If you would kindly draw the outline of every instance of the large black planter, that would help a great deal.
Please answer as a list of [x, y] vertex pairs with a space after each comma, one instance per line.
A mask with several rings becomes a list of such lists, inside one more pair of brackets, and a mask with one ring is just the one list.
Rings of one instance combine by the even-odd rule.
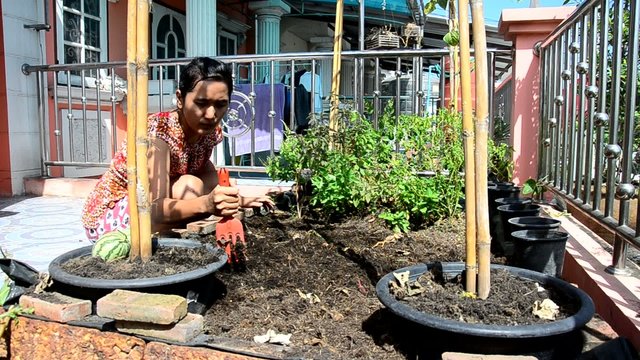
[[[515, 326], [474, 324], [446, 319], [420, 311], [397, 299], [389, 292], [389, 282], [395, 279], [392, 273], [387, 274], [377, 283], [376, 290], [379, 299], [393, 314], [418, 325], [412, 332], [421, 331], [425, 332], [414, 338], [423, 338], [425, 350], [435, 346], [440, 351], [460, 351], [487, 354], [510, 354], [533, 355], [541, 359], [573, 359], [582, 351], [583, 341], [580, 330], [592, 317], [595, 311], [593, 302], [585, 292], [560, 279], [537, 272], [508, 266], [492, 265], [491, 269], [505, 269], [519, 277], [533, 280], [546, 287], [579, 304], [577, 313], [568, 318], [543, 324]], [[438, 264], [430, 264], [420, 264], [400, 269], [394, 272], [409, 271], [411, 282]], [[465, 267], [464, 263], [442, 263], [442, 271], [452, 277], [461, 273]], [[429, 349], [431, 357], [433, 352]]]
[[[181, 273], [158, 277], [150, 278], [124, 279], [102, 279], [83, 277], [68, 273], [60, 265], [74, 258], [91, 255], [92, 246], [84, 247], [67, 252], [54, 259], [49, 266], [49, 273], [54, 282], [55, 290], [77, 297], [94, 300], [116, 289], [125, 289], [148, 292], [168, 293], [186, 295], [191, 291], [193, 297], [198, 297], [199, 287], [203, 287], [208, 277], [223, 266], [227, 260], [226, 254], [220, 249], [207, 243], [206, 248], [217, 255], [218, 260], [204, 267]], [[153, 241], [153, 247], [184, 247], [193, 248], [203, 246], [200, 242], [194, 240], [165, 238]]]

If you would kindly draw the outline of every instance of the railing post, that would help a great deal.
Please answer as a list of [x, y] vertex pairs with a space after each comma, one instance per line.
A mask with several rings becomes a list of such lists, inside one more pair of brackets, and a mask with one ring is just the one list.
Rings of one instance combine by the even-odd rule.
[[573, 11], [573, 7], [555, 7], [547, 8], [507, 9], [502, 11], [498, 31], [503, 34], [506, 40], [512, 40], [514, 49], [513, 74], [512, 80], [514, 84], [512, 95], [513, 110], [510, 121], [510, 144], [514, 149], [513, 159], [515, 163], [513, 181], [517, 184], [521, 184], [529, 178], [538, 178], [538, 137], [531, 135], [540, 132], [540, 101], [539, 94], [540, 76], [539, 57], [533, 53], [535, 44], [546, 37], [565, 18]]

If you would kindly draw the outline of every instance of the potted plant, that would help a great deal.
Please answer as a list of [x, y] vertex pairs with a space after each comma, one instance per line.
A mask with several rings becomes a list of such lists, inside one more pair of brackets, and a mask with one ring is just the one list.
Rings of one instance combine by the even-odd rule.
[[[446, 332], [438, 340], [452, 336], [460, 343], [480, 342], [483, 354], [489, 351], [512, 353], [542, 353], [551, 357], [560, 344], [566, 347], [566, 339], [594, 316], [594, 306], [589, 297], [582, 291], [563, 281], [547, 275], [522, 269], [490, 264], [489, 250], [490, 246], [486, 183], [487, 164], [498, 181], [510, 180], [512, 168], [507, 160], [508, 146], [493, 147], [501, 151], [489, 152], [489, 161], [487, 161], [487, 89], [486, 78], [477, 78], [476, 89], [475, 129], [471, 120], [470, 81], [468, 62], [470, 57], [469, 44], [467, 1], [461, 1], [459, 5], [460, 33], [463, 109], [463, 124], [465, 131], [474, 133], [473, 146], [465, 148], [465, 162], [474, 164], [471, 175], [467, 170], [466, 191], [477, 186], [474, 196], [466, 196], [467, 209], [472, 208], [475, 212], [467, 211], [467, 255], [465, 263], [437, 263], [419, 264], [394, 271], [384, 276], [377, 284], [376, 290], [381, 301], [394, 314], [430, 329]], [[487, 311], [479, 322], [464, 320], [471, 315], [461, 310], [461, 303], [471, 303], [472, 312], [486, 309], [491, 300], [490, 278], [501, 274], [499, 285], [512, 281], [531, 284], [538, 282], [547, 294], [559, 294], [523, 307], [536, 310], [543, 303], [555, 310], [555, 300], [563, 303], [560, 307], [576, 305], [577, 309], [562, 320], [550, 320], [547, 324], [507, 325], [496, 325], [491, 322], [491, 311]], [[476, 63], [480, 68], [486, 65], [486, 45], [484, 37], [484, 26], [481, 1], [471, 0]], [[421, 306], [403, 300], [414, 296], [421, 299], [421, 294], [434, 297], [431, 301], [432, 306]], [[500, 302], [492, 311], [502, 313], [509, 302]], [[502, 341], [494, 347], [488, 341], [497, 339]], [[526, 292], [537, 295], [538, 291], [535, 286]], [[532, 347], [524, 346], [523, 339], [533, 343]], [[443, 297], [442, 292], [453, 293], [452, 297]], [[449, 303], [448, 299], [463, 300]]]

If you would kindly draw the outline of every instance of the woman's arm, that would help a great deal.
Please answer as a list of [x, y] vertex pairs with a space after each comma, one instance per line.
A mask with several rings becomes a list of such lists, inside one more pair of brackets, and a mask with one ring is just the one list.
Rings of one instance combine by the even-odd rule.
[[151, 204], [151, 215], [153, 223], [170, 223], [188, 219], [196, 216], [212, 214], [220, 216], [232, 215], [236, 212], [239, 205], [238, 190], [234, 188], [217, 186], [210, 192], [199, 193], [195, 190], [192, 196], [186, 196], [182, 199], [172, 198], [171, 194], [170, 163], [170, 149], [167, 143], [155, 138], [150, 140], [148, 155], [148, 165], [150, 185], [150, 192], [149, 197]]

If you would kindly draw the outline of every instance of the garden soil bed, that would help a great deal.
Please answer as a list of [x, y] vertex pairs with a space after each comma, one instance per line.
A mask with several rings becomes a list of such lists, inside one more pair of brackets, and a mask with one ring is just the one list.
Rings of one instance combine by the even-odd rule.
[[[419, 344], [425, 342], [424, 329], [397, 317], [385, 309], [376, 296], [375, 285], [380, 278], [391, 271], [422, 262], [447, 261], [460, 261], [464, 259], [464, 218], [448, 219], [426, 229], [396, 236], [375, 218], [356, 218], [333, 224], [328, 224], [308, 219], [301, 220], [279, 211], [265, 216], [254, 216], [245, 219], [248, 260], [246, 269], [239, 271], [225, 267], [215, 275], [213, 303], [205, 315], [205, 330], [209, 335], [252, 341], [254, 336], [266, 334], [268, 330], [291, 335], [291, 356], [318, 359], [402, 359], [416, 357], [431, 358]], [[492, 282], [492, 295], [497, 304], [509, 303], [500, 296], [524, 294], [514, 291], [506, 281]], [[463, 302], [470, 300], [454, 296], [445, 300], [437, 299], [436, 304], [457, 308], [456, 299]], [[437, 359], [441, 351], [450, 350], [435, 341], [427, 347]], [[139, 277], [153, 277], [159, 274], [148, 274], [145, 269], [137, 269]], [[202, 241], [214, 241], [213, 236], [201, 238]], [[502, 258], [496, 258], [492, 263], [503, 263]], [[193, 256], [180, 256], [186, 262]]]

